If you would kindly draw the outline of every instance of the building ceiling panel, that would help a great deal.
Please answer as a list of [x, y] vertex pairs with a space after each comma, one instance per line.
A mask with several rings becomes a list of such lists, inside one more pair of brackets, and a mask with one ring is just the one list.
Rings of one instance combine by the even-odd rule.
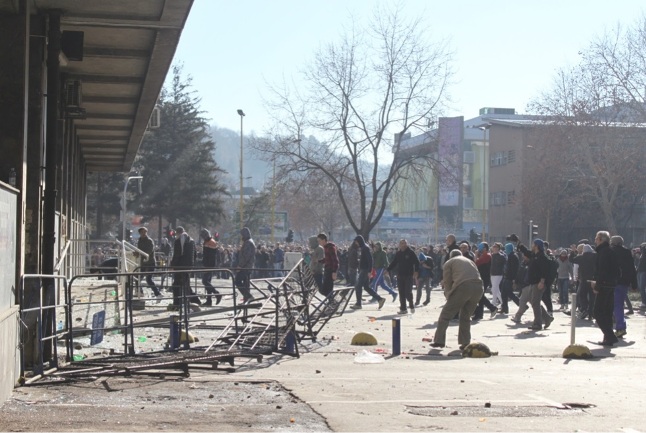
[[[73, 120], [88, 169], [106, 171], [129, 171], [132, 165], [172, 61], [179, 39], [194, 0], [147, 0], [143, 1], [123, 0], [29, 0], [25, 3], [17, 0], [0, 0], [0, 11], [19, 14], [21, 5], [28, 5], [31, 14], [45, 14], [51, 10], [61, 10], [61, 31], [83, 31], [83, 61], [69, 61], [60, 68], [65, 80], [77, 80], [81, 82], [81, 106], [85, 111], [85, 119], [77, 118]], [[104, 138], [114, 131], [119, 131], [118, 146], [110, 147], [108, 152], [96, 151], [96, 140], [89, 131]]]

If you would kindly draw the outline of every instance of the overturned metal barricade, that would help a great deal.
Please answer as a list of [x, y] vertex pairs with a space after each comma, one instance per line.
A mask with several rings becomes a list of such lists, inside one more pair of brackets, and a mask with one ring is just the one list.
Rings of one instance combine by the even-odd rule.
[[[46, 376], [51, 380], [72, 380], [103, 376], [146, 374], [161, 375], [186, 375], [189, 368], [205, 368], [230, 372], [236, 358], [262, 360], [264, 355], [279, 354], [299, 356], [298, 345], [305, 340], [314, 340], [329, 320], [342, 314], [348, 302], [351, 288], [336, 289], [329, 297], [321, 296], [308, 268], [302, 260], [283, 277], [251, 280], [251, 292], [254, 299], [244, 303], [238, 301], [232, 271], [224, 269], [179, 269], [123, 274], [103, 274], [102, 277], [115, 278], [114, 282], [96, 282], [96, 275], [82, 275], [74, 277], [65, 286], [65, 302], [60, 305], [65, 324], [55, 332], [56, 345], [65, 344], [65, 358], [53, 363], [40, 363], [40, 367], [31, 371], [23, 367], [24, 382], [32, 383]], [[202, 272], [213, 272], [230, 278], [215, 278], [214, 285], [221, 295], [222, 304], [201, 309], [195, 302], [206, 295], [196, 276]], [[145, 296], [149, 290], [143, 282], [151, 274], [162, 282], [156, 286], [163, 292], [173, 291], [173, 296]], [[184, 273], [195, 276], [189, 287], [173, 288], [172, 278]], [[94, 278], [93, 286], [82, 282]], [[117, 277], [126, 282], [124, 287], [118, 283]]]

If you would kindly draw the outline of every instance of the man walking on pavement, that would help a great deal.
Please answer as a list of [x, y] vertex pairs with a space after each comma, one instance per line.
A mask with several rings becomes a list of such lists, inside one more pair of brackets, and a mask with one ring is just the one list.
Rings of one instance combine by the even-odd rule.
[[357, 310], [362, 308], [362, 291], [365, 289], [372, 297], [378, 301], [378, 309], [382, 308], [385, 302], [385, 298], [379, 296], [370, 286], [369, 278], [373, 267], [373, 259], [370, 247], [364, 240], [363, 236], [359, 235], [353, 240], [360, 250], [359, 273], [355, 287], [356, 299], [356, 303], [349, 308]]
[[250, 292], [250, 277], [254, 267], [255, 262], [256, 248], [254, 241], [251, 237], [251, 233], [249, 227], [245, 227], [240, 231], [242, 242], [242, 244], [238, 253], [237, 270], [234, 281], [236, 286], [242, 295], [244, 304], [254, 299]]
[[615, 256], [620, 270], [620, 275], [614, 290], [614, 302], [615, 334], [617, 338], [622, 338], [627, 334], [627, 329], [624, 311], [624, 300], [627, 295], [629, 288], [637, 289], [637, 275], [631, 250], [623, 246], [624, 241], [621, 236], [614, 236], [610, 238], [610, 246], [611, 250]]
[[347, 266], [346, 285], [354, 287], [356, 285], [358, 269], [359, 265], [359, 248], [355, 242], [353, 242], [348, 249], [347, 256]]
[[413, 298], [413, 283], [417, 281], [420, 264], [417, 254], [408, 246], [406, 239], [401, 239], [399, 243], [399, 248], [395, 255], [394, 259], [388, 267], [388, 272], [395, 268], [397, 269], [397, 275], [400, 304], [400, 310], [398, 314], [403, 315], [408, 314], [406, 302], [408, 302], [411, 313], [415, 313], [415, 308]]
[[273, 252], [273, 259], [274, 277], [284, 277], [284, 265], [285, 253], [280, 244], [276, 244], [275, 248]]
[[459, 313], [459, 322], [458, 341], [460, 349], [464, 349], [470, 342], [471, 338], [470, 329], [471, 323], [470, 319], [483, 293], [483, 283], [476, 265], [473, 261], [463, 256], [459, 250], [455, 250], [450, 253], [450, 259], [443, 265], [443, 278], [444, 294], [447, 301], [443, 307], [439, 317], [435, 335], [431, 346], [437, 348], [445, 348], [446, 338], [446, 333], [450, 320]]
[[185, 272], [177, 272], [174, 274], [173, 293], [173, 305], [177, 307], [181, 304], [181, 297], [189, 295], [189, 301], [192, 303], [201, 304], [199, 297], [195, 295], [191, 287], [190, 280], [190, 273], [186, 270], [194, 268], [196, 252], [194, 240], [185, 232], [183, 227], [179, 226], [176, 229], [176, 237], [173, 250], [173, 257], [171, 262], [171, 266], [176, 269]]
[[[599, 231], [594, 239], [597, 253], [596, 272], [592, 287], [596, 295], [594, 310], [594, 315], [597, 325], [603, 333], [603, 339], [599, 344], [605, 346], [612, 346], [619, 340], [613, 331], [613, 325], [614, 291], [619, 279], [620, 273], [620, 269], [615, 256], [612, 252], [609, 245], [610, 239], [609, 231]], [[623, 309], [623, 298], [621, 306]]]
[[[216, 267], [216, 260], [218, 244], [207, 229], [203, 228], [200, 232], [200, 236], [203, 241], [203, 267], [212, 269]], [[206, 302], [202, 305], [207, 306], [212, 306], [212, 295], [215, 295], [217, 306], [221, 301], [222, 297], [211, 283], [214, 271], [202, 272], [202, 282], [207, 293], [207, 297]]]
[[[140, 236], [136, 247], [147, 254], [149, 258], [145, 259], [142, 255], [140, 262], [140, 266], [141, 272], [153, 272], [156, 266], [154, 242], [147, 234], [147, 227], [140, 227], [138, 230]], [[151, 288], [155, 297], [161, 296], [161, 293], [155, 284], [152, 278], [152, 274], [149, 274], [145, 277], [147, 285]]]
[[509, 300], [513, 301], [518, 307], [519, 303], [519, 299], [514, 292], [514, 288], [518, 274], [520, 263], [517, 254], [515, 253], [513, 244], [507, 243], [505, 246], [505, 250], [507, 258], [504, 269], [503, 275], [503, 279], [501, 283], [501, 294], [502, 300], [501, 309], [501, 313], [508, 314], [509, 312], [508, 304]]
[[527, 278], [529, 286], [529, 298], [534, 316], [533, 324], [528, 328], [532, 330], [542, 330], [544, 322], [546, 330], [554, 320], [541, 305], [543, 290], [549, 289], [545, 286], [548, 278], [550, 262], [544, 251], [544, 243], [540, 238], [533, 241], [531, 252], [523, 245], [519, 243], [519, 250], [524, 254], [528, 254], [531, 258], [528, 265], [528, 273]]

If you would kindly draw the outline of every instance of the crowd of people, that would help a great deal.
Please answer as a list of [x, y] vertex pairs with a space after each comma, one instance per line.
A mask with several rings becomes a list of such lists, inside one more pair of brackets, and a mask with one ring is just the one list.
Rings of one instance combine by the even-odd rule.
[[[536, 238], [526, 245], [514, 234], [508, 235], [505, 243], [471, 243], [465, 240], [458, 242], [454, 235], [448, 234], [444, 245], [415, 246], [402, 239], [397, 245], [366, 241], [360, 234], [349, 244], [336, 245], [323, 233], [310, 237], [307, 245], [293, 244], [256, 245], [248, 228], [242, 228], [240, 246], [227, 246], [219, 244], [207, 229], [200, 230], [200, 242], [196, 242], [179, 226], [176, 237], [167, 248], [171, 267], [175, 269], [202, 267], [230, 269], [232, 272], [203, 272], [202, 279], [206, 292], [205, 305], [219, 304], [222, 298], [212, 283], [212, 278], [228, 278], [231, 274], [244, 303], [251, 301], [250, 278], [283, 277], [286, 253], [298, 252], [310, 269], [321, 294], [328, 297], [336, 284], [354, 287], [355, 301], [349, 308], [356, 310], [363, 308], [364, 292], [381, 310], [387, 299], [379, 293], [380, 287], [395, 302], [399, 299], [399, 315], [415, 314], [415, 309], [430, 304], [432, 289], [443, 290], [444, 297], [433, 343], [433, 347], [444, 347], [450, 320], [459, 319], [458, 341], [461, 347], [470, 343], [470, 323], [483, 319], [485, 307], [492, 317], [510, 314], [510, 302], [518, 306], [510, 319], [519, 325], [524, 314], [531, 308], [533, 320], [528, 329], [536, 331], [548, 329], [553, 320], [555, 311], [576, 315], [580, 319], [594, 320], [603, 334], [602, 345], [611, 346], [627, 334], [624, 304], [631, 315], [633, 308], [628, 297], [628, 290], [639, 290], [642, 310], [646, 307], [646, 243], [632, 250], [623, 245], [623, 239], [603, 231], [598, 232], [593, 242], [583, 239], [576, 245], [552, 250], [547, 242]], [[190, 291], [191, 302], [202, 303], [180, 272], [175, 278], [174, 293], [177, 304], [182, 289]], [[155, 247], [142, 227], [139, 242], [140, 248], [146, 252]], [[576, 305], [569, 305], [570, 293], [578, 294]], [[155, 266], [154, 260], [140, 263], [148, 269]], [[151, 280], [147, 282], [155, 294], [159, 292]], [[557, 293], [556, 305], [551, 295]]]

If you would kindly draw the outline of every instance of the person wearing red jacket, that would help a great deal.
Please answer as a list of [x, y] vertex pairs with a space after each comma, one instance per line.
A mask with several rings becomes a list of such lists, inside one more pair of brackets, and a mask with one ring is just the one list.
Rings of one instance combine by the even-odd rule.
[[[216, 259], [218, 246], [208, 229], [204, 228], [200, 230], [200, 237], [203, 241], [203, 259], [202, 263], [205, 268], [210, 268], [212, 269], [216, 267]], [[214, 295], [216, 299], [216, 306], [222, 301], [222, 296], [218, 291], [211, 283], [214, 271], [207, 271], [202, 273], [202, 282], [207, 293], [207, 297], [206, 302], [202, 305], [207, 306], [212, 306], [212, 295]]]
[[318, 261], [322, 263], [324, 267], [323, 282], [320, 292], [327, 297], [333, 290], [334, 282], [336, 279], [339, 264], [336, 245], [333, 243], [328, 241], [327, 235], [323, 233], [317, 234], [317, 240], [324, 250], [324, 258]]
[[498, 308], [488, 300], [485, 293], [487, 288], [491, 287], [491, 263], [492, 259], [489, 250], [489, 245], [485, 242], [481, 242], [478, 246], [475, 262], [483, 283], [483, 293], [474, 313], [473, 320], [479, 320], [483, 319], [483, 315], [484, 307], [487, 307], [490, 311], [490, 318], [495, 318]]

